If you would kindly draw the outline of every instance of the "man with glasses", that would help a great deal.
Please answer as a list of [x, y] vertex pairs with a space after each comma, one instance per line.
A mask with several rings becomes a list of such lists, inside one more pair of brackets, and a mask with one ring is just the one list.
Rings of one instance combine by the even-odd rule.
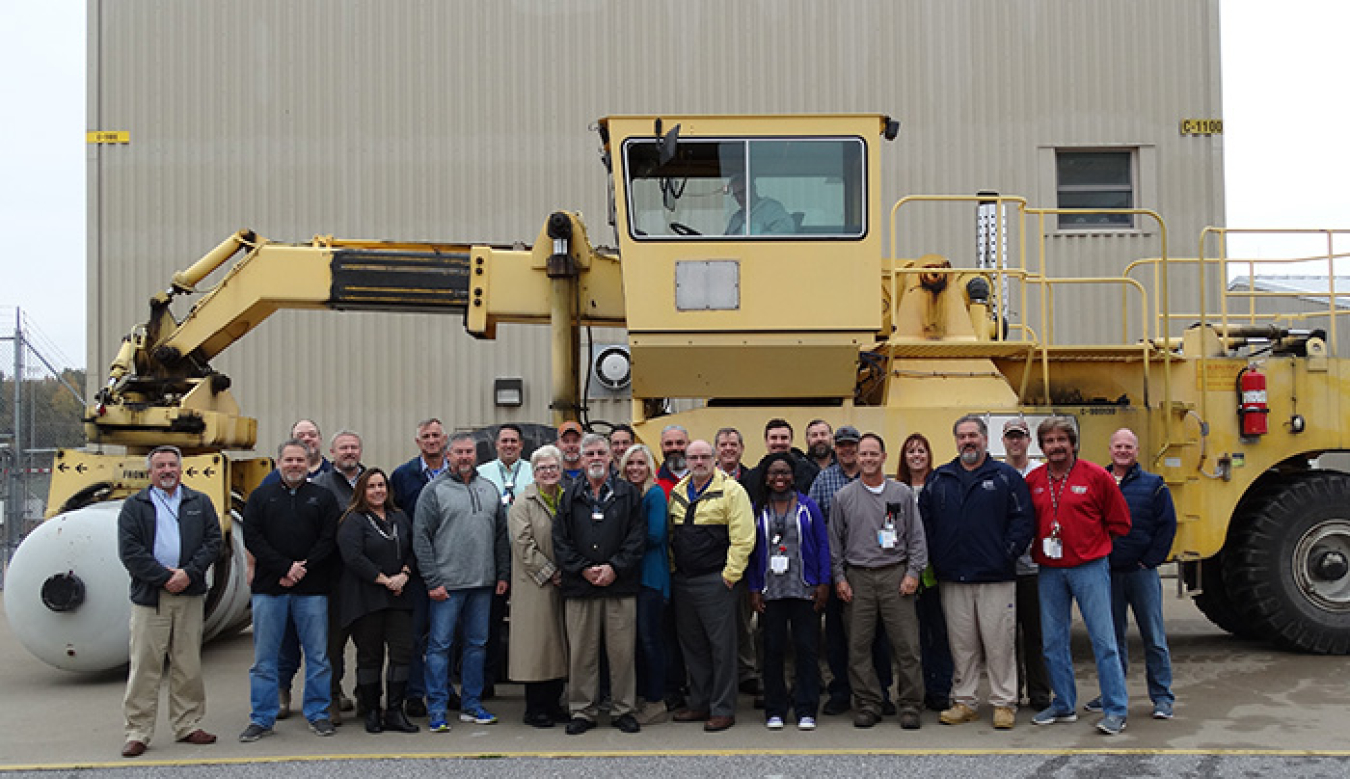
[[743, 596], [742, 576], [756, 540], [750, 498], [741, 485], [714, 466], [713, 447], [705, 440], [694, 440], [684, 452], [691, 472], [673, 488], [670, 499], [671, 547], [674, 568], [672, 600], [676, 608], [677, 635], [688, 672], [690, 689], [687, 706], [674, 714], [675, 722], [703, 721], [705, 732], [723, 731], [735, 725], [737, 682], [737, 603]]

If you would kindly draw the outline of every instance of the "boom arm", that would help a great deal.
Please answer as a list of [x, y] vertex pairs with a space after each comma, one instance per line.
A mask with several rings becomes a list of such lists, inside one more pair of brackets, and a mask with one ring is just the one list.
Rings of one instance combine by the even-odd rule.
[[[589, 244], [578, 216], [561, 212], [552, 215], [534, 249], [458, 244], [350, 240], [316, 237], [308, 244], [273, 243], [244, 230], [232, 235], [188, 269], [174, 275], [171, 287], [151, 298], [149, 320], [126, 337], [85, 420], [90, 442], [123, 445], [135, 450], [171, 442], [191, 452], [252, 447], [256, 440], [256, 420], [242, 416], [229, 391], [229, 378], [210, 369], [208, 362], [280, 309], [315, 309], [462, 313], [469, 333], [492, 339], [498, 322], [547, 323], [570, 329], [582, 324], [622, 326], [625, 318], [618, 256], [598, 252]], [[243, 252], [215, 287], [205, 292], [180, 322], [169, 309], [174, 297], [196, 294], [199, 283]], [[558, 386], [562, 372], [555, 371], [554, 400], [575, 398], [575, 354], [553, 355], [570, 366], [571, 388]], [[575, 312], [578, 293], [587, 300], [584, 319]], [[567, 333], [565, 342], [574, 344], [575, 334]], [[561, 242], [551, 233], [567, 233]]]

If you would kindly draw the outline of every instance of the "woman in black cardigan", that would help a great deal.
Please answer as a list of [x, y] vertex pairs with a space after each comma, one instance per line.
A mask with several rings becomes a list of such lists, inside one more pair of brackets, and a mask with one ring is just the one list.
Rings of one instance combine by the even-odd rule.
[[[355, 485], [352, 500], [340, 522], [337, 541], [345, 566], [340, 584], [341, 624], [349, 629], [357, 649], [356, 679], [358, 700], [365, 711], [365, 730], [372, 733], [393, 730], [407, 733], [418, 732], [418, 727], [407, 720], [403, 707], [412, 650], [412, 601], [404, 592], [414, 565], [411, 520], [393, 503], [386, 474], [378, 467], [365, 470]], [[380, 707], [381, 689], [380, 679], [386, 648], [388, 652], [387, 683], [387, 704], [383, 712]]]

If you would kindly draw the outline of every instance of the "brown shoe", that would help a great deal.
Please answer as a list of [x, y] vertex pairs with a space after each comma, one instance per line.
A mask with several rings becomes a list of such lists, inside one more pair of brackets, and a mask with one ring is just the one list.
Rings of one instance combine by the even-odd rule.
[[696, 722], [707, 721], [709, 718], [709, 712], [705, 710], [694, 710], [686, 708], [675, 712], [672, 719], [676, 722]]
[[733, 716], [713, 716], [704, 723], [704, 732], [717, 732], [726, 730], [735, 725], [735, 719]]
[[127, 758], [137, 757], [143, 754], [146, 750], [147, 746], [144, 742], [137, 740], [128, 740], [121, 751], [121, 756]]
[[201, 729], [196, 729], [177, 741], [198, 745], [206, 745], [215, 743], [217, 740], [217, 736]]
[[1015, 726], [1015, 709], [1011, 707], [995, 707], [993, 715], [993, 724], [996, 729], [1013, 729]]
[[940, 713], [939, 718], [940, 723], [947, 725], [957, 725], [977, 721], [979, 717], [978, 711], [974, 708], [963, 703], [957, 703]]

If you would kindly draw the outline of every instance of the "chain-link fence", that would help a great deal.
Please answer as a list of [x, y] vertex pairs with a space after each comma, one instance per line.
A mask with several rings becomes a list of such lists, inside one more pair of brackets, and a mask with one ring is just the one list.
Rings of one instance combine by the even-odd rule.
[[25, 536], [44, 516], [54, 454], [58, 448], [81, 446], [86, 442], [81, 421], [85, 405], [80, 392], [85, 382], [85, 371], [63, 367], [66, 362], [20, 310], [0, 309], [0, 353], [0, 521], [3, 525], [3, 562], [6, 569], [15, 549]]

